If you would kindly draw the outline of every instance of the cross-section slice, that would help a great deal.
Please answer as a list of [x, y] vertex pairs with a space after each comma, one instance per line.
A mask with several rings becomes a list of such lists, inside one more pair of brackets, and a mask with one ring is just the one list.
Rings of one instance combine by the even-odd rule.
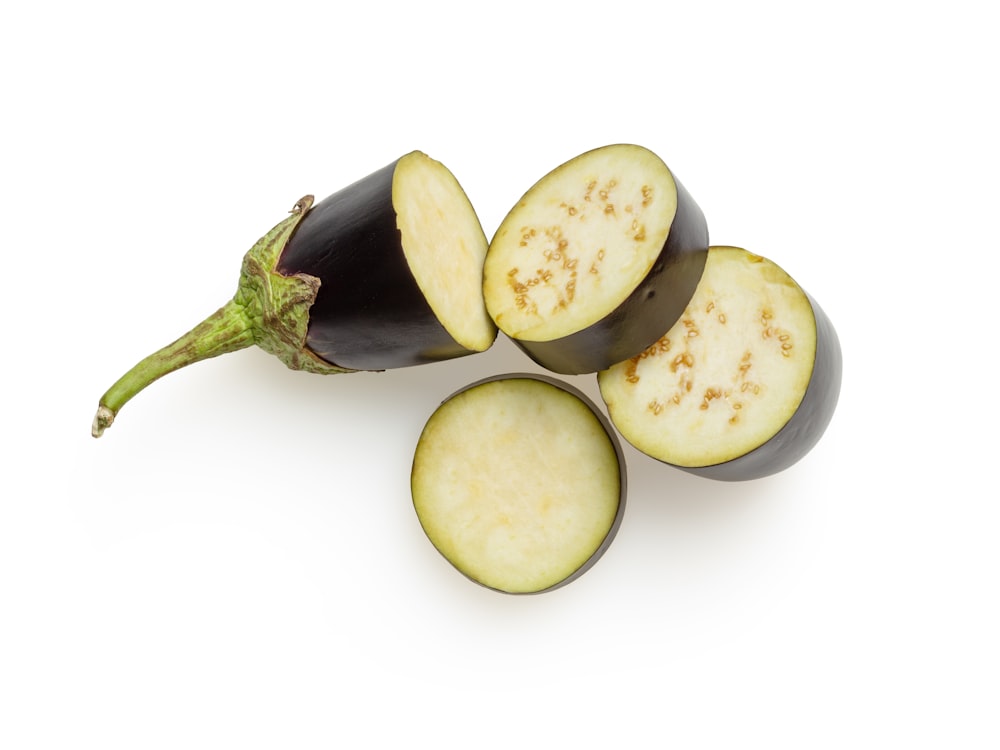
[[641, 146], [622, 144], [595, 149], [570, 160], [538, 181], [509, 212], [490, 243], [484, 268], [484, 293], [487, 309], [498, 326], [538, 363], [555, 372], [577, 374], [598, 371], [635, 354], [657, 339], [680, 315], [695, 289], [703, 268], [708, 245], [707, 225], [700, 209], [659, 157]]
[[791, 466], [815, 445], [831, 420], [839, 395], [842, 361], [838, 338], [826, 315], [786, 272], [769, 260], [739, 248], [712, 247], [700, 285], [680, 320], [647, 350], [600, 373], [597, 378], [612, 421], [624, 438], [648, 455], [700, 475], [723, 480], [746, 480], [773, 474]]
[[474, 384], [447, 399], [427, 421], [415, 452], [411, 480], [412, 497], [417, 516], [430, 541], [451, 564], [469, 578], [489, 588], [508, 593], [534, 593], [553, 589], [574, 580], [592, 565], [608, 547], [621, 521], [625, 497], [625, 468], [619, 444], [609, 423], [585, 396], [566, 385], [540, 376], [507, 375]]

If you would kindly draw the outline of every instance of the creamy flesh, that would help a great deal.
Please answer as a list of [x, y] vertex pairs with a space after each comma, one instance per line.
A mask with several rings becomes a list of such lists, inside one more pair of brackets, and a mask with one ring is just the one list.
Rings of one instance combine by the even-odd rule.
[[622, 489], [618, 451], [601, 422], [583, 400], [549, 383], [526, 377], [488, 381], [462, 392], [445, 402], [430, 418], [420, 438], [413, 463], [412, 496], [418, 518], [433, 545], [461, 572], [486, 586], [513, 594], [543, 591], [569, 578], [595, 555], [613, 527], [619, 511]]
[[412, 152], [398, 161], [393, 177], [392, 198], [405, 256], [411, 272], [437, 318], [458, 343], [472, 351], [482, 351], [490, 347], [496, 336], [496, 327], [486, 311], [482, 295], [482, 274], [488, 243], [471, 203], [452, 173], [443, 165], [420, 152]]
[[536, 183], [504, 219], [490, 245], [484, 270], [484, 293], [488, 311], [501, 330], [513, 338], [534, 341], [552, 341], [588, 327], [616, 309], [648, 274], [664, 245], [677, 209], [677, 188], [669, 169], [654, 153], [635, 145], [614, 145], [588, 152], [562, 165]]
[[625, 439], [647, 454], [676, 466], [697, 467], [714, 465], [740, 457], [768, 441], [789, 421], [801, 402], [812, 376], [816, 351], [816, 325], [811, 303], [799, 286], [777, 264], [738, 248], [712, 247], [709, 252], [704, 274], [695, 294], [680, 321], [646, 351], [599, 374], [599, 386], [613, 422]]

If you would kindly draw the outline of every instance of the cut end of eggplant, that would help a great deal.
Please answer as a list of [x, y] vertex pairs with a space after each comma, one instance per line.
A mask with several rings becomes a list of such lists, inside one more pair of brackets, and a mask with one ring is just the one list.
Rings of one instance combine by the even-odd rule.
[[564, 384], [539, 376], [507, 375], [474, 384], [450, 397], [435, 411], [424, 428], [415, 453], [411, 483], [414, 506], [421, 525], [434, 546], [458, 570], [481, 585], [506, 593], [537, 593], [564, 585], [582, 574], [604, 553], [620, 524], [625, 498], [624, 460], [612, 428], [586, 398]]
[[598, 374], [599, 386], [611, 419], [623, 437], [643, 452], [662, 461], [709, 477], [727, 480], [753, 479], [783, 470], [801, 458], [816, 443], [829, 422], [839, 394], [841, 360], [838, 340], [824, 314], [790, 276], [770, 260], [733, 247], [711, 247], [702, 280], [681, 319], [647, 350]]
[[404, 255], [418, 285], [441, 324], [461, 346], [476, 353], [488, 349], [495, 339], [498, 330], [486, 310], [482, 294], [482, 274], [488, 243], [473, 206], [453, 174], [443, 165], [420, 152], [413, 152], [398, 160], [393, 177], [392, 194]]
[[697, 286], [708, 244], [707, 226], [701, 211], [658, 156], [641, 146], [621, 144], [596, 149], [570, 160], [538, 181], [506, 216], [489, 246], [484, 269], [484, 293], [487, 309], [498, 327], [544, 367], [563, 373], [595, 372], [642, 350], [664, 330], [649, 329], [645, 320], [679, 314]]
[[448, 168], [420, 152], [412, 152], [328, 197], [311, 208], [285, 246], [277, 263], [277, 272], [292, 278], [306, 273], [322, 281], [310, 310], [306, 343], [309, 351], [324, 361], [341, 368], [353, 370], [383, 370], [440, 361], [483, 351], [492, 345], [498, 332], [482, 300], [482, 268], [488, 245], [472, 204]]
[[487, 263], [485, 293], [490, 312], [497, 323], [511, 338], [547, 341], [569, 335], [602, 319], [620, 305], [651, 269], [661, 251], [676, 211], [676, 193], [670, 171], [656, 155], [638, 146], [620, 145], [594, 150], [563, 165], [536, 184], [509, 213], [495, 235]]

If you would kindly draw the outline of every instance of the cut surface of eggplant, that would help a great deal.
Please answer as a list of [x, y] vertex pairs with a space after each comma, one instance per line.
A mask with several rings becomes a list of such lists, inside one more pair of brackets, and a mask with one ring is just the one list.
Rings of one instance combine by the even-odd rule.
[[540, 179], [506, 215], [490, 244], [484, 267], [484, 293], [487, 309], [498, 327], [538, 363], [556, 372], [577, 374], [597, 371], [636, 354], [651, 343], [680, 315], [694, 291], [703, 269], [708, 245], [707, 225], [701, 210], [658, 156], [641, 146], [620, 144], [594, 149], [567, 162]]
[[579, 391], [552, 379], [531, 375], [504, 375], [471, 385], [448, 398], [427, 421], [415, 452], [410, 483], [415, 512], [430, 541], [456, 569], [483, 586], [507, 593], [538, 593], [566, 584], [586, 571], [606, 551], [621, 521], [625, 499], [625, 468], [620, 447], [611, 425]]
[[838, 336], [822, 310], [785, 271], [769, 260], [739, 248], [712, 247], [700, 285], [680, 320], [647, 350], [598, 374], [598, 382], [612, 421], [624, 438], [643, 452], [662, 461], [703, 476], [725, 480], [754, 479], [781, 471], [796, 462], [816, 444], [830, 421], [839, 395], [842, 362]]
[[306, 345], [321, 358], [340, 367], [358, 370], [380, 370], [446, 359], [489, 349], [498, 331], [486, 311], [482, 295], [482, 276], [487, 240], [472, 205], [452, 173], [440, 163], [420, 152], [413, 152], [318, 203], [302, 220], [279, 257], [277, 271], [288, 276], [303, 273], [323, 278], [310, 314]]

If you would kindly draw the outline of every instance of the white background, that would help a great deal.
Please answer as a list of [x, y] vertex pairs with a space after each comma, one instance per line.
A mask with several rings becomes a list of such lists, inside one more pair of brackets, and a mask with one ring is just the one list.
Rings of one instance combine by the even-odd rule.
[[[427, 742], [441, 748], [547, 747], [988, 748], [1000, 747], [1000, 543], [995, 335], [999, 54], [986, 2], [784, 2], [410, 4], [402, 8], [331, 3], [18, 3], [0, 13], [2, 78], [3, 360], [6, 422], [0, 526], [0, 744], [5, 748], [368, 748]], [[446, 163], [466, 189], [489, 236], [530, 183], [577, 153], [613, 142], [637, 142], [661, 154], [703, 208], [715, 244], [738, 244], [779, 262], [822, 304], [840, 333], [846, 363], [840, 407], [822, 442], [787, 473], [745, 485], [703, 481], [627, 451], [631, 489], [624, 523], [608, 554], [570, 587], [536, 597], [507, 597], [472, 585], [447, 565], [422, 534], [409, 502], [408, 471], [419, 430], [442, 397], [482, 376], [537, 368], [503, 339], [487, 354], [423, 368], [328, 378], [293, 372], [259, 350], [242, 351], [174, 373], [136, 397], [100, 442], [88, 434], [99, 395], [136, 360], [176, 337], [232, 296], [242, 254], [306, 192], [321, 198], [416, 148]], [[596, 397], [592, 378], [569, 379]]]

